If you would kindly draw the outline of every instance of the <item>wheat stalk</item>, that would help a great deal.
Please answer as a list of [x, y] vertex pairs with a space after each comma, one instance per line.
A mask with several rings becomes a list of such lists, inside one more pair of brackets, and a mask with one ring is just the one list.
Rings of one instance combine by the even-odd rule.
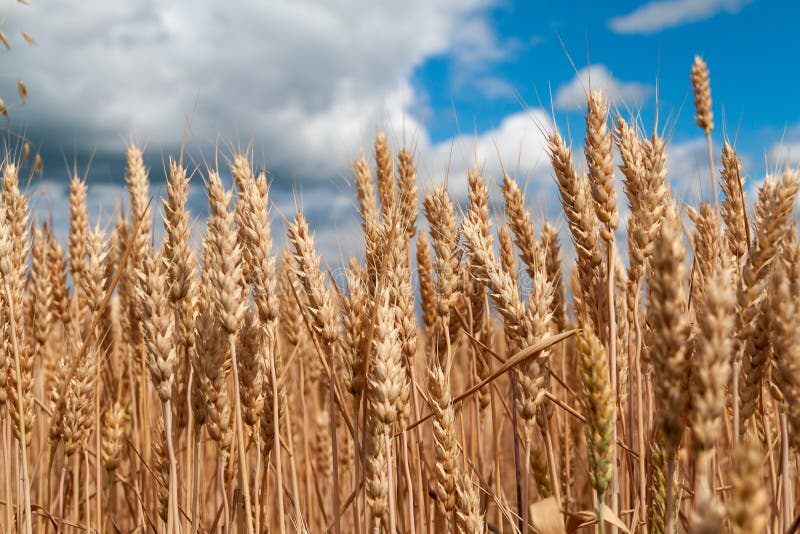
[[744, 189], [745, 181], [741, 173], [741, 162], [733, 148], [726, 142], [723, 147], [722, 158], [722, 168], [720, 182], [722, 191], [725, 196], [722, 202], [721, 215], [725, 223], [725, 236], [729, 249], [740, 265], [743, 261], [750, 249], [750, 230], [747, 220]]
[[734, 450], [733, 470], [731, 480], [731, 497], [727, 509], [731, 532], [738, 534], [764, 531], [769, 521], [769, 496], [764, 484], [762, 473], [763, 454], [757, 441], [753, 438], [748, 438]]
[[696, 454], [696, 475], [694, 509], [691, 521], [693, 530], [700, 532], [716, 532], [721, 529], [722, 511], [714, 496], [714, 480], [711, 470], [711, 462], [722, 428], [722, 418], [726, 402], [726, 387], [730, 380], [733, 343], [733, 329], [735, 317], [735, 297], [731, 265], [728, 248], [723, 247], [723, 237], [719, 222], [708, 203], [703, 203], [699, 214], [695, 216], [695, 263], [697, 271], [696, 321], [694, 327], [694, 358], [692, 362], [690, 390], [691, 394], [691, 425], [694, 449]]
[[[333, 372], [334, 354], [338, 332], [336, 313], [333, 296], [325, 286], [324, 279], [320, 269], [320, 260], [315, 251], [314, 238], [308, 233], [308, 225], [302, 213], [298, 212], [293, 223], [288, 226], [289, 239], [294, 249], [295, 259], [298, 267], [296, 271], [309, 302], [313, 329], [319, 337], [326, 352], [328, 368]], [[330, 416], [332, 435], [331, 443], [334, 463], [338, 463], [338, 445], [336, 435], [335, 410], [335, 383], [332, 379], [328, 387]], [[334, 471], [333, 482], [333, 495], [334, 509], [338, 509], [339, 489], [338, 471]], [[335, 521], [335, 533], [340, 533], [340, 519], [338, 514]]]
[[19, 443], [22, 481], [22, 494], [25, 531], [31, 534], [32, 528], [30, 484], [27, 449], [31, 442], [34, 415], [33, 406], [33, 362], [30, 342], [26, 333], [23, 307], [29, 246], [28, 231], [28, 202], [26, 196], [19, 190], [18, 171], [15, 165], [7, 162], [3, 167], [2, 186], [4, 210], [0, 212], [2, 240], [0, 267], [4, 288], [3, 295], [7, 317], [10, 341], [7, 345], [6, 358], [9, 368], [6, 386], [12, 424], [12, 432]]
[[[685, 416], [689, 399], [686, 392], [689, 363], [689, 325], [686, 313], [686, 295], [683, 287], [685, 251], [679, 229], [677, 208], [670, 204], [667, 210], [652, 260], [653, 272], [648, 295], [647, 320], [654, 337], [649, 353], [654, 373], [654, 390], [656, 401], [656, 421], [665, 441], [665, 454], [667, 465], [666, 479], [671, 481], [674, 475], [675, 458], [685, 425]], [[665, 529], [671, 533], [674, 523], [672, 485], [667, 483]]]
[[589, 329], [584, 329], [577, 337], [580, 373], [583, 394], [582, 398], [587, 416], [585, 430], [590, 466], [590, 483], [597, 493], [598, 505], [598, 515], [600, 532], [604, 532], [603, 499], [613, 476], [614, 467], [613, 458], [615, 411], [614, 393], [609, 380], [607, 357], [599, 339]]
[[788, 221], [793, 209], [799, 186], [797, 173], [788, 170], [779, 178], [768, 176], [760, 191], [756, 211], [754, 242], [742, 272], [742, 280], [737, 299], [739, 310], [737, 332], [743, 353], [741, 366], [739, 412], [734, 424], [738, 426], [737, 430], [741, 433], [746, 422], [752, 417], [768, 363], [768, 317], [766, 291], [775, 261], [788, 229]]
[[718, 208], [718, 200], [716, 180], [713, 165], [713, 149], [711, 135], [714, 127], [710, 83], [710, 77], [707, 65], [701, 57], [696, 55], [691, 70], [690, 80], [693, 88], [695, 112], [695, 121], [698, 126], [703, 129], [707, 139], [709, 171], [712, 187], [715, 210]]

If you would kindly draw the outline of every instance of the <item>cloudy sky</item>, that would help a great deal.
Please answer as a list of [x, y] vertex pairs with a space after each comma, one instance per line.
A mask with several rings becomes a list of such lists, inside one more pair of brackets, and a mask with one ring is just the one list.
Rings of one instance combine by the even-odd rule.
[[[580, 145], [584, 86], [603, 87], [621, 112], [640, 111], [643, 122], [650, 129], [656, 114], [670, 135], [672, 189], [694, 200], [707, 193], [704, 142], [692, 119], [689, 67], [695, 54], [701, 54], [711, 66], [717, 146], [725, 134], [736, 141], [754, 183], [776, 162], [800, 163], [800, 109], [796, 104], [797, 75], [787, 55], [799, 45], [794, 26], [800, 7], [766, 0], [660, 0], [649, 2], [527, 2], [520, 0], [408, 0], [402, 3], [361, 0], [173, 0], [31, 0], [30, 7], [5, 1], [2, 29], [11, 40], [12, 50], [4, 54], [0, 91], [9, 108], [11, 129], [24, 133], [44, 156], [45, 175], [32, 183], [39, 214], [50, 212], [58, 228], [65, 229], [67, 166], [76, 160], [81, 172], [94, 152], [88, 180], [91, 216], [109, 213], [122, 199], [123, 149], [131, 139], [146, 144], [155, 195], [163, 194], [162, 155], [178, 150], [188, 118], [192, 119], [188, 144], [195, 161], [213, 158], [215, 145], [225, 157], [232, 149], [253, 143], [256, 161], [271, 173], [276, 212], [292, 215], [295, 195], [317, 228], [319, 241], [329, 254], [354, 253], [357, 245], [356, 221], [349, 181], [351, 160], [369, 147], [377, 128], [385, 129], [396, 146], [405, 141], [416, 147], [423, 186], [447, 179], [456, 196], [463, 196], [465, 169], [477, 161], [490, 179], [498, 178], [501, 162], [524, 180], [534, 211], [540, 216], [558, 217], [553, 184], [543, 151], [542, 132], [556, 123]], [[190, 201], [200, 217], [206, 205], [198, 178]], [[24, 79], [31, 97], [23, 106], [16, 97], [16, 79]], [[25, 45], [19, 30], [29, 31], [39, 45]]]

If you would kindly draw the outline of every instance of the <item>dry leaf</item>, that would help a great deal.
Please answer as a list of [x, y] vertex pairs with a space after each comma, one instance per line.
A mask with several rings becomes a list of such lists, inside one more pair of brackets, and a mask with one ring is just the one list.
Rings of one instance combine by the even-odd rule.
[[[618, 528], [626, 534], [630, 534], [630, 531], [624, 522], [615, 514], [611, 508], [607, 506], [603, 508], [603, 517], [604, 521]], [[593, 510], [583, 510], [574, 515], [584, 518], [584, 524], [596, 524], [598, 520], [597, 512]]]
[[23, 37], [28, 43], [32, 45], [36, 45], [38, 44], [36, 40], [28, 33], [26, 31], [22, 31], [21, 33]]
[[566, 534], [566, 530], [562, 514], [554, 497], [550, 497], [529, 505], [529, 518], [531, 523], [539, 534]]
[[4, 32], [0, 31], [0, 42], [5, 46], [7, 50], [11, 49], [10, 43], [7, 38]]

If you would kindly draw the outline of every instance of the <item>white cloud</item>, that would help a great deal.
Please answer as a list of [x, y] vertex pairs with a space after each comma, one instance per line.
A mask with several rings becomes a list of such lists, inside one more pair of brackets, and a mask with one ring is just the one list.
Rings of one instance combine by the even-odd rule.
[[[537, 220], [543, 215], [558, 223], [560, 208], [545, 147], [545, 135], [553, 126], [547, 111], [533, 109], [511, 114], [480, 134], [465, 133], [436, 143], [413, 111], [424, 103], [411, 82], [414, 69], [430, 57], [446, 55], [473, 75], [471, 81], [452, 81], [478, 90], [485, 97], [505, 98], [514, 91], [504, 80], [492, 77], [486, 63], [504, 59], [513, 46], [499, 41], [482, 15], [492, 0], [410, 1], [396, 7], [370, 2], [262, 2], [242, 0], [223, 8], [211, 0], [179, 0], [167, 3], [121, 0], [113, 5], [97, 0], [64, 0], [57, 4], [12, 10], [18, 19], [7, 23], [30, 30], [40, 43], [38, 47], [19, 47], [5, 57], [10, 80], [0, 81], [3, 95], [12, 90], [17, 73], [26, 80], [32, 97], [27, 105], [10, 110], [15, 124], [61, 149], [79, 143], [111, 154], [121, 150], [130, 135], [148, 143], [148, 153], [173, 150], [180, 143], [186, 115], [193, 115], [191, 144], [205, 150], [218, 138], [246, 142], [253, 136], [257, 161], [263, 156], [267, 169], [284, 175], [272, 190], [275, 249], [283, 245], [282, 216], [293, 217], [296, 197], [309, 218], [326, 261], [336, 266], [340, 257], [359, 253], [361, 239], [353, 197], [344, 180], [351, 175], [350, 164], [363, 148], [369, 153], [375, 129], [385, 127], [393, 146], [400, 145], [404, 134], [417, 148], [421, 195], [434, 182], [446, 180], [455, 198], [463, 205], [467, 193], [466, 174], [474, 164], [483, 169], [495, 202], [503, 167], [527, 186], [528, 203]], [[34, 190], [40, 221], [50, 213], [61, 236], [67, 235], [67, 187], [55, 169]], [[646, 84], [616, 80], [604, 65], [592, 66], [592, 87], [605, 89], [611, 101], [638, 105], [653, 92]], [[89, 172], [90, 218], [110, 222], [116, 203], [127, 197], [119, 181], [101, 185], [92, 180], [98, 173]], [[573, 82], [557, 91], [556, 104], [561, 108], [579, 106], [585, 101], [581, 80], [588, 87], [588, 69], [583, 69]], [[199, 179], [189, 201], [202, 229], [206, 204]], [[122, 165], [106, 171], [110, 180], [121, 180]], [[154, 180], [151, 195], [163, 195], [163, 185]]]
[[546, 148], [546, 133], [552, 129], [552, 124], [548, 115], [542, 109], [531, 109], [507, 116], [494, 128], [478, 135], [462, 134], [438, 143], [431, 143], [424, 134], [417, 137], [417, 160], [422, 187], [426, 187], [433, 183], [443, 183], [446, 178], [450, 191], [456, 200], [463, 201], [467, 198], [467, 173], [474, 165], [482, 170], [487, 181], [492, 184], [502, 178], [503, 167], [511, 175], [530, 182], [532, 186], [537, 187], [545, 183], [541, 170], [549, 169]]
[[666, 147], [668, 172], [667, 179], [674, 196], [692, 205], [696, 205], [701, 200], [710, 200], [713, 194], [709, 176], [707, 148], [706, 138], [696, 138], [684, 141], [671, 143]]
[[[37, 223], [51, 222], [54, 233], [58, 239], [65, 243], [68, 233], [69, 221], [68, 184], [64, 181], [46, 179], [34, 181], [31, 185], [32, 215]], [[123, 185], [107, 183], [97, 184], [88, 183], [87, 206], [91, 227], [97, 225], [109, 232], [116, 219], [117, 210], [126, 206], [127, 194]], [[160, 225], [155, 225], [157, 237], [161, 236]]]
[[[282, 223], [277, 211], [290, 218], [294, 213], [294, 191], [318, 234], [319, 247], [334, 261], [343, 253], [356, 253], [359, 235], [352, 195], [344, 182], [351, 174], [351, 162], [363, 149], [369, 153], [375, 131], [383, 127], [397, 146], [405, 130], [419, 147], [420, 175], [428, 182], [441, 179], [450, 163], [451, 182], [462, 181], [471, 158], [449, 157], [451, 143], [496, 169], [497, 157], [492, 140], [515, 153], [502, 155], [510, 166], [516, 166], [516, 149], [523, 148], [523, 161], [538, 150], [535, 123], [516, 114], [476, 139], [468, 135], [434, 145], [419, 117], [424, 113], [425, 95], [412, 84], [413, 71], [432, 56], [453, 60], [452, 90], [477, 90], [486, 97], [503, 98], [514, 93], [504, 80], [493, 77], [489, 64], [507, 58], [517, 44], [496, 36], [486, 12], [498, 0], [412, 0], [398, 4], [365, 0], [235, 1], [223, 5], [213, 0], [178, 0], [166, 3], [149, 0], [63, 0], [55, 3], [36, 2], [10, 10], [6, 28], [23, 28], [36, 37], [39, 47], [19, 46], [4, 56], [4, 76], [0, 81], [0, 93], [10, 102], [17, 78], [24, 78], [31, 96], [28, 104], [11, 106], [12, 128], [26, 132], [36, 146], [54, 153], [98, 149], [114, 166], [89, 172], [90, 215], [94, 221], [101, 212], [106, 225], [115, 206], [127, 198], [121, 183], [124, 170], [119, 155], [130, 138], [147, 143], [149, 156], [178, 150], [187, 117], [191, 117], [190, 150], [214, 158], [210, 151], [219, 138], [222, 150], [254, 140], [256, 159], [264, 164], [276, 180], [273, 190], [276, 245], [280, 244]], [[65, 237], [68, 219], [66, 173], [46, 164], [46, 179], [37, 180], [33, 192], [40, 220], [51, 216], [59, 234]], [[190, 205], [202, 228], [206, 206], [201, 192], [190, 197]], [[163, 193], [154, 161], [152, 195]], [[109, 185], [95, 183], [101, 173]]]
[[800, 166], [800, 140], [790, 140], [779, 142], [773, 145], [769, 151], [768, 158], [770, 165], [780, 167], [787, 165], [794, 167]]
[[501, 78], [492, 76], [476, 77], [471, 82], [474, 87], [479, 91], [481, 95], [488, 99], [501, 99], [514, 97], [515, 93], [515, 88], [508, 82]]
[[[62, 243], [66, 243], [69, 229], [69, 185], [64, 179], [34, 179], [29, 190], [31, 201], [31, 211], [33, 219], [37, 224], [49, 223], [55, 235]], [[120, 210], [128, 214], [128, 193], [123, 183], [93, 182], [90, 178], [87, 182], [87, 209], [90, 227], [98, 225], [108, 235], [116, 222]], [[193, 216], [198, 218], [201, 229], [206, 211], [205, 205], [207, 201], [203, 187], [198, 181], [189, 184], [189, 206]], [[156, 242], [160, 242], [164, 234], [162, 219], [163, 211], [158, 203], [154, 215], [152, 228]], [[156, 199], [167, 196], [162, 183], [156, 182], [151, 184], [150, 194]]]
[[[240, 0], [222, 5], [213, 0], [141, 1], [64, 0], [56, 3], [37, 3], [12, 9], [7, 27], [24, 28], [38, 38], [38, 47], [19, 46], [4, 56], [6, 77], [0, 81], [3, 96], [15, 94], [15, 77], [25, 78], [31, 97], [28, 104], [10, 110], [15, 127], [59, 144], [54, 150], [77, 143], [110, 151], [119, 150], [131, 134], [157, 148], [173, 149], [180, 143], [186, 117], [192, 115], [192, 143], [207, 148], [218, 139], [255, 139], [270, 169], [280, 168], [304, 180], [326, 179], [349, 168], [349, 159], [367, 144], [378, 126], [421, 128], [407, 112], [415, 108], [416, 96], [410, 80], [414, 69], [432, 56], [450, 56], [459, 65], [478, 73], [486, 63], [499, 60], [509, 51], [497, 38], [484, 14], [494, 0], [415, 0], [394, 5], [383, 2], [314, 0], [263, 2], [256, 0]], [[489, 89], [497, 92], [502, 87], [495, 82]]]
[[649, 85], [638, 82], [626, 82], [616, 79], [605, 65], [600, 64], [582, 68], [572, 80], [558, 89], [555, 96], [555, 105], [561, 109], [570, 109], [578, 107], [585, 107], [586, 101], [586, 94], [589, 89], [598, 89], [603, 91], [611, 103], [623, 103], [627, 106], [634, 108], [640, 107], [653, 92], [653, 88]]
[[609, 20], [608, 25], [615, 33], [632, 34], [648, 34], [690, 23], [697, 22], [711, 18], [721, 12], [736, 13], [751, 0], [661, 0], [650, 2], [639, 7], [629, 14], [618, 16]]

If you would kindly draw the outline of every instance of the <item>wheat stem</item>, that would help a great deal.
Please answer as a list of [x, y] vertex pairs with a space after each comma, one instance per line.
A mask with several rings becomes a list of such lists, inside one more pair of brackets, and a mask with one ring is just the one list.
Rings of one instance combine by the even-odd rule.
[[240, 398], [240, 392], [239, 371], [236, 352], [235, 334], [228, 334], [229, 351], [230, 351], [233, 376], [234, 390], [235, 422], [237, 437], [237, 447], [239, 463], [238, 469], [245, 510], [245, 525], [247, 534], [254, 534], [252, 512], [250, 499], [249, 478], [249, 474], [247, 466], [247, 457], [245, 445], [242, 412]]
[[522, 503], [524, 503], [522, 509], [522, 534], [527, 534], [529, 531], [529, 524], [530, 520], [529, 516], [527, 503], [530, 502], [530, 477], [531, 463], [529, 460], [531, 456], [532, 438], [532, 432], [529, 425], [525, 425], [526, 427], [524, 431], [525, 436], [525, 440], [523, 456], [526, 460], [523, 462], [522, 485]]
[[20, 348], [18, 343], [17, 328], [22, 325], [16, 325], [15, 302], [7, 279], [4, 284], [9, 314], [11, 343], [14, 356], [15, 374], [16, 372], [17, 406], [19, 417], [19, 439], [21, 470], [22, 498], [23, 502], [23, 518], [26, 534], [32, 534], [32, 528], [30, 482], [28, 467], [27, 439], [26, 432], [26, 416], [23, 404], [24, 400], [22, 387], [20, 355]]
[[332, 460], [335, 467], [333, 474], [333, 493], [332, 498], [333, 502], [334, 524], [334, 534], [341, 534], [341, 521], [339, 488], [340, 486], [338, 465], [339, 465], [337, 432], [336, 425], [336, 396], [335, 389], [336, 387], [334, 357], [332, 348], [328, 348], [328, 365], [330, 372], [330, 377], [328, 401], [329, 406], [332, 449]]
[[170, 482], [169, 490], [170, 492], [170, 505], [173, 511], [172, 517], [174, 532], [180, 533], [180, 519], [178, 493], [177, 460], [173, 441], [172, 424], [172, 416], [171, 399], [163, 403], [164, 416], [166, 429], [166, 443], [169, 456]]
[[403, 432], [401, 438], [402, 453], [406, 479], [407, 483], [408, 498], [409, 534], [416, 534], [415, 508], [414, 493], [416, 489], [410, 468], [408, 449], [409, 445], [407, 434], [407, 432]]
[[386, 453], [387, 475], [387, 481], [389, 489], [388, 505], [389, 515], [389, 534], [396, 534], [396, 505], [395, 500], [392, 496], [392, 491], [394, 479], [392, 455], [392, 449], [390, 435], [390, 430], [388, 425], [384, 425], [383, 439]]
[[[288, 453], [291, 460], [291, 473], [293, 497], [295, 514], [295, 520], [300, 524], [305, 524], [302, 514], [300, 499], [300, 495], [297, 472], [296, 459], [294, 450], [293, 439], [288, 439]], [[291, 407], [287, 405], [285, 411], [285, 427], [291, 436], [292, 429]]]
[[741, 369], [741, 351], [737, 351], [733, 358], [730, 388], [731, 392], [732, 416], [733, 438], [734, 444], [738, 446], [741, 442], [740, 413], [740, 402], [739, 385]]
[[[284, 534], [285, 530], [285, 517], [283, 491], [283, 477], [282, 456], [280, 442], [280, 428], [278, 382], [278, 377], [276, 371], [276, 361], [277, 357], [275, 344], [273, 339], [267, 341], [273, 345], [270, 352], [273, 361], [269, 363], [271, 376], [273, 420], [275, 440], [275, 454], [277, 489], [276, 494], [278, 502], [279, 526], [279, 533]], [[299, 521], [299, 517], [295, 519]]]
[[[615, 243], [613, 235], [606, 243], [607, 249], [607, 282], [608, 314], [609, 318], [608, 327], [608, 340], [610, 371], [610, 377], [615, 406], [620, 409], [619, 402], [617, 368], [617, 331], [615, 298], [615, 280], [614, 276], [615, 266]], [[612, 439], [611, 460], [613, 468], [611, 482], [611, 492], [612, 510], [615, 514], [619, 514], [619, 478], [617, 470], [617, 448], [616, 443], [617, 425], [615, 419], [614, 428], [614, 438]], [[611, 533], [616, 534], [617, 528], [613, 525]]]
[[706, 131], [707, 153], [709, 168], [709, 175], [712, 186], [714, 207], [716, 213], [719, 213], [717, 185], [717, 181], [715, 176], [713, 150], [713, 143], [711, 135], [711, 131]]
[[782, 505], [781, 516], [781, 531], [785, 533], [792, 520], [793, 509], [792, 486], [790, 476], [789, 428], [785, 408], [781, 405], [779, 408], [779, 420], [781, 436], [781, 446], [780, 450], [781, 458]]
[[199, 466], [201, 464], [200, 451], [200, 444], [201, 436], [199, 430], [194, 434], [193, 447], [194, 450], [193, 455], [195, 460], [192, 467], [192, 505], [192, 514], [191, 518], [192, 526], [192, 534], [197, 534], [200, 526], [199, 507], [200, 479]]
[[604, 509], [605, 508], [604, 503], [604, 494], [597, 492], [598, 510], [598, 528], [599, 534], [604, 534], [605, 530]]
[[548, 467], [553, 495], [560, 510], [562, 507], [562, 500], [560, 486], [558, 478], [559, 473], [555, 455], [554, 445], [552, 437], [552, 424], [549, 418], [545, 418], [544, 424], [542, 428], [546, 451]]
[[354, 533], [361, 534], [360, 518], [359, 509], [358, 487], [361, 477], [361, 469], [362, 463], [359, 444], [359, 439], [358, 404], [354, 402], [353, 413], [353, 421], [354, 427], [353, 440], [354, 462], [354, 484], [357, 494], [353, 501], [353, 515]]
[[512, 403], [512, 430], [514, 453], [517, 509], [518, 527], [521, 533], [524, 527], [523, 522], [523, 508], [525, 505], [522, 498], [522, 490], [521, 469], [519, 445], [518, 430], [517, 401], [517, 382], [515, 373], [513, 370], [510, 375], [511, 379]]
[[[3, 458], [4, 464], [10, 467], [12, 463], [11, 458], [11, 443], [9, 429], [11, 417], [10, 414], [6, 414], [2, 422], [3, 432]], [[11, 477], [6, 475], [5, 480], [5, 524], [11, 526], [13, 519], [13, 495], [11, 487]], [[63, 518], [63, 509], [59, 515]]]
[[[100, 380], [96, 375], [95, 382], [95, 394], [94, 398], [95, 406], [94, 412], [95, 416], [95, 512], [95, 519], [96, 529], [98, 533], [102, 531], [102, 509], [101, 456], [100, 395]], [[99, 366], [97, 366], [96, 374], [99, 375]]]
[[672, 451], [668, 451], [666, 479], [665, 516], [664, 522], [666, 534], [675, 532], [675, 486], [673, 482], [675, 475], [676, 460], [675, 455]]
[[90, 486], [89, 481], [90, 477], [89, 475], [90, 471], [89, 464], [89, 454], [88, 449], [83, 449], [84, 467], [84, 516], [87, 532], [91, 532], [90, 497]]

